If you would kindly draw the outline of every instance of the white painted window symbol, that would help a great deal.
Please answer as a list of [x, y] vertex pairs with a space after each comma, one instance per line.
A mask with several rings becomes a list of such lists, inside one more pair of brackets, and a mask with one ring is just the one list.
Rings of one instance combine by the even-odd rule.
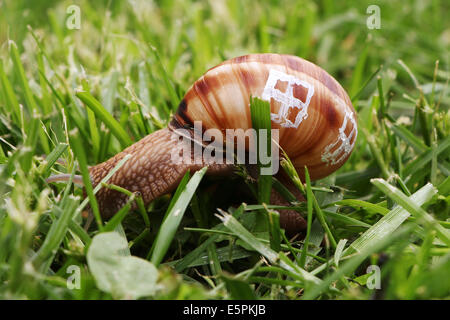
[[[273, 122], [280, 123], [282, 127], [290, 127], [297, 128], [303, 120], [307, 118], [308, 115], [307, 110], [314, 92], [314, 86], [307, 82], [274, 69], [271, 69], [262, 95], [262, 99], [270, 102], [271, 98], [280, 103], [280, 108], [277, 114], [270, 114]], [[303, 86], [307, 91], [306, 97], [304, 102], [294, 96], [294, 86]], [[293, 108], [297, 108], [299, 110], [295, 119], [294, 123], [288, 119], [289, 111]], [[277, 88], [276, 87], [279, 81], [288, 83], [284, 92]]]
[[[357, 129], [356, 122], [352, 111], [346, 111], [343, 123], [339, 130], [339, 135], [335, 142], [332, 143], [325, 147], [321, 157], [322, 161], [333, 165], [338, 163], [342, 161], [351, 151], [356, 141]], [[351, 122], [352, 128], [348, 136], [345, 133], [346, 128]], [[351, 144], [350, 142], [355, 134], [355, 138]]]

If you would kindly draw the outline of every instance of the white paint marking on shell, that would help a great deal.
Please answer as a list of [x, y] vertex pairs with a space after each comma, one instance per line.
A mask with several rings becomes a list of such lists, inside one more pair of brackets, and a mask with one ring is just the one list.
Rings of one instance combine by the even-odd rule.
[[[271, 114], [271, 120], [279, 124], [280, 122], [282, 127], [287, 127], [298, 128], [301, 122], [308, 117], [307, 110], [314, 92], [314, 86], [307, 82], [299, 79], [293, 76], [271, 68], [262, 96], [262, 99], [270, 102], [271, 98], [277, 101], [281, 104], [278, 114]], [[308, 90], [306, 98], [304, 102], [294, 96], [293, 93], [294, 85], [298, 85], [302, 86]], [[291, 108], [298, 108], [299, 110], [294, 123], [293, 123], [287, 118]], [[278, 81], [286, 82], [288, 83], [285, 93], [275, 88]]]
[[[344, 119], [342, 125], [339, 130], [339, 135], [335, 142], [332, 143], [325, 147], [325, 148], [320, 159], [328, 165], [330, 164], [334, 165], [340, 162], [350, 153], [353, 148], [356, 141], [357, 129], [356, 122], [352, 111], [346, 110]], [[348, 136], [344, 133], [349, 123], [349, 119], [352, 126], [352, 129]], [[350, 142], [355, 134], [355, 137], [352, 144]], [[337, 147], [332, 153], [331, 150], [337, 146]]]

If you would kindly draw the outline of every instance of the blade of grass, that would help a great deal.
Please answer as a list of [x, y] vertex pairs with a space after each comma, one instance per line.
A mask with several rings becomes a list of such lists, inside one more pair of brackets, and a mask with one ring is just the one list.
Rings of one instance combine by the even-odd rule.
[[204, 175], [207, 169], [207, 166], [195, 173], [186, 185], [182, 188], [178, 188], [176, 193], [177, 197], [174, 196], [168, 209], [164, 220], [158, 232], [151, 255], [151, 262], [157, 267], [163, 259], [172, 241], [187, 207], [193, 195]]
[[[219, 238], [219, 235], [213, 235], [192, 251], [190, 252], [181, 260], [175, 265], [175, 271], [180, 272], [186, 268], [205, 251], [208, 246]], [[239, 219], [243, 213], [245, 208], [245, 204], [240, 205], [232, 214], [234, 218]], [[213, 229], [220, 231], [225, 229], [222, 223]]]
[[180, 101], [180, 97], [179, 97], [169, 76], [169, 75], [166, 70], [159, 54], [157, 50], [154, 46], [150, 45], [149, 46], [150, 50], [156, 60], [157, 64], [161, 71], [166, 88], [169, 94], [170, 99], [172, 104], [172, 107], [176, 107]]
[[[435, 147], [425, 151], [418, 157], [406, 166], [403, 171], [404, 176], [406, 177], [421, 169], [431, 161], [432, 161], [433, 157], [438, 157], [441, 153], [450, 148], [450, 136], [448, 136]], [[446, 174], [449, 172], [445, 173]]]
[[[388, 235], [393, 233], [410, 215], [406, 210], [399, 206], [397, 206], [384, 216], [368, 230], [351, 244], [351, 245], [345, 252], [349, 253], [354, 250], [358, 252], [362, 251], [363, 249], [374, 245]], [[427, 184], [415, 193], [408, 200], [415, 203], [420, 206], [431, 199], [437, 191], [431, 184]]]
[[379, 66], [376, 70], [364, 83], [356, 93], [352, 96], [351, 100], [353, 104], [356, 104], [360, 96], [364, 90], [372, 80], [380, 71], [382, 68], [382, 66]]
[[37, 55], [38, 68], [39, 72], [39, 82], [42, 94], [42, 107], [44, 116], [49, 115], [52, 111], [52, 104], [47, 85], [45, 80], [42, 74], [45, 74], [44, 56], [42, 52], [39, 52]]
[[323, 292], [327, 291], [330, 285], [335, 281], [349, 274], [359, 266], [370, 254], [381, 251], [385, 247], [396, 240], [406, 236], [411, 233], [416, 226], [414, 225], [409, 225], [408, 227], [402, 228], [396, 232], [382, 238], [378, 241], [374, 243], [370, 246], [365, 246], [358, 254], [347, 261], [336, 271], [331, 274], [324, 279], [319, 285], [310, 287], [301, 298], [303, 300], [310, 300], [314, 299], [318, 296]]
[[209, 259], [209, 266], [213, 277], [217, 277], [223, 273], [222, 268], [220, 262], [218, 258], [216, 245], [212, 242], [207, 248], [208, 255]]
[[27, 107], [31, 115], [33, 112], [31, 111], [38, 111], [39, 109], [35, 101], [27, 80], [23, 66], [21, 62], [20, 58], [16, 44], [12, 41], [10, 41], [9, 44], [11, 59], [13, 62], [16, 73], [19, 77], [22, 88], [24, 91], [24, 96], [27, 106]]
[[264, 205], [266, 213], [269, 219], [270, 244], [271, 247], [274, 251], [279, 252], [280, 250], [281, 239], [280, 220], [280, 215], [277, 211], [271, 210], [268, 209], [266, 205]]
[[16, 123], [20, 123], [20, 108], [19, 103], [16, 96], [14, 92], [11, 84], [4, 70], [3, 62], [4, 61], [0, 59], [0, 84], [2, 85], [6, 102], [5, 104], [4, 104], [8, 111], [12, 113], [12, 117]]
[[311, 230], [312, 223], [313, 201], [313, 194], [311, 188], [311, 183], [309, 173], [306, 167], [305, 168], [306, 191], [307, 193], [307, 227], [305, 239], [304, 238], [303, 250], [300, 256], [300, 265], [303, 269], [305, 267], [306, 259], [306, 254], [308, 251], [309, 242]]
[[[68, 197], [61, 208], [59, 208], [59, 215], [55, 222], [51, 226], [49, 232], [48, 232], [42, 245], [36, 254], [33, 258], [33, 264], [39, 268], [44, 267], [44, 270], [41, 269], [41, 272], [46, 272], [52, 257], [56, 254], [57, 248], [59, 247], [65, 236], [69, 227], [69, 223], [72, 218], [77, 206], [78, 201], [73, 197]], [[48, 260], [47, 264], [45, 262]]]
[[341, 239], [338, 243], [335, 251], [334, 258], [335, 265], [338, 266], [339, 264], [339, 262], [344, 251], [345, 246], [348, 240], [346, 239]]
[[[362, 49], [357, 62], [355, 68], [353, 72], [352, 80], [350, 90], [350, 95], [354, 97], [355, 97], [357, 93], [359, 93], [362, 89], [358, 90], [358, 88], [361, 88], [361, 82], [363, 77], [365, 64], [366, 64], [367, 56], [369, 49], [369, 44], [366, 40], [366, 42], [363, 49]], [[366, 86], [362, 86], [363, 89]]]
[[[272, 178], [271, 174], [262, 174], [262, 168], [271, 168], [271, 161], [268, 163], [262, 163], [261, 152], [264, 145], [267, 151], [267, 155], [271, 160], [271, 127], [270, 108], [270, 104], [266, 101], [261, 100], [257, 98], [251, 97], [250, 106], [252, 126], [257, 132], [256, 147], [258, 166], [260, 168], [260, 172], [258, 180], [258, 202], [262, 204], [263, 203], [269, 204], [272, 185]], [[263, 136], [262, 132], [266, 132], [267, 134]]]
[[108, 222], [103, 229], [103, 232], [107, 232], [112, 231], [121, 223], [131, 209], [131, 206], [135, 199], [135, 195], [133, 193], [129, 198], [127, 202]]
[[386, 215], [390, 210], [386, 208], [379, 205], [375, 204], [365, 201], [357, 199], [344, 199], [332, 204], [331, 205], [352, 206], [350, 207], [357, 208], [363, 208], [369, 212], [378, 213], [382, 215]]
[[[313, 205], [315, 213], [325, 232], [332, 247], [332, 248], [336, 248], [336, 241], [327, 223], [323, 213], [318, 203], [316, 198], [312, 192], [312, 190], [311, 189], [310, 194], [312, 198]], [[306, 171], [309, 177], [309, 173], [307, 168], [305, 165], [305, 173]]]
[[131, 139], [121, 125], [114, 119], [100, 103], [100, 102], [93, 97], [89, 92], [81, 91], [77, 91], [76, 95], [85, 105], [89, 107], [102, 122], [110, 129], [113, 134], [121, 143], [122, 147], [126, 147], [132, 144], [132, 140]]
[[370, 228], [372, 226], [371, 225], [356, 219], [343, 214], [338, 213], [324, 210], [321, 211], [326, 215], [326, 216], [351, 226], [357, 226], [366, 228]]
[[[100, 184], [106, 188], [108, 188], [126, 194], [129, 198], [130, 199], [134, 199], [131, 201], [130, 208], [133, 201], [135, 201], [146, 227], [148, 228], [150, 227], [150, 223], [144, 203], [141, 195], [137, 192], [132, 192], [126, 189], [119, 186], [112, 184], [102, 183]], [[127, 215], [125, 213], [122, 219]], [[112, 230], [116, 228], [112, 228], [111, 230]]]
[[[247, 258], [254, 255], [254, 253], [248, 251], [236, 245], [232, 245], [230, 249], [230, 246], [219, 248], [216, 250], [218, 261], [223, 262], [232, 262], [235, 260]], [[210, 263], [210, 255], [202, 253], [196, 257], [187, 264], [185, 268], [189, 268], [207, 265]], [[165, 263], [161, 264], [163, 265], [173, 266], [176, 268], [177, 265], [184, 262], [185, 258]]]
[[428, 147], [408, 129], [402, 125], [390, 124], [389, 127], [395, 134], [418, 152], [422, 153], [428, 149]]
[[[214, 235], [212, 236], [232, 236], [236, 235], [233, 232], [229, 231], [215, 229], [195, 228], [189, 227], [185, 227], [184, 230], [196, 232], [199, 232], [207, 234], [210, 233]], [[286, 242], [286, 244], [281, 244], [281, 248], [284, 250], [289, 250], [293, 253], [300, 253], [304, 250], [302, 249], [294, 248], [284, 236], [284, 238]], [[315, 259], [319, 261], [324, 262], [327, 260], [325, 259], [320, 257], [311, 253], [312, 252], [307, 252], [306, 255]], [[270, 245], [270, 240], [265, 239], [261, 238], [255, 237], [256, 240], [261, 242], [262, 243]], [[220, 226], [224, 226], [221, 223]]]
[[[398, 204], [418, 219], [417, 222], [420, 223], [424, 223], [429, 226], [435, 229], [438, 237], [445, 243], [450, 247], [450, 232], [439, 224], [436, 220], [418, 205], [414, 201], [410, 201], [408, 197], [395, 187], [391, 185], [382, 179], [372, 179], [371, 182], [379, 189]], [[434, 190], [435, 194], [437, 191], [435, 188]]]
[[12, 41], [9, 42], [10, 55], [14, 65], [14, 69], [20, 81], [21, 86], [23, 90], [25, 100], [27, 109], [31, 118], [30, 121], [32, 125], [25, 127], [30, 129], [27, 133], [27, 145], [34, 147], [36, 143], [37, 138], [39, 137], [42, 147], [45, 153], [50, 153], [50, 149], [49, 145], [48, 140], [43, 129], [38, 126], [40, 116], [39, 113], [41, 111], [36, 102], [27, 80], [22, 62], [21, 62], [18, 50], [16, 44]]
[[281, 267], [288, 270], [299, 274], [305, 282], [306, 281], [311, 282], [316, 284], [321, 282], [320, 280], [305, 270], [297, 266], [292, 267], [292, 263], [288, 258], [280, 260], [284, 256], [281, 251], [279, 255], [274, 251], [259, 241], [243, 226], [231, 215], [221, 210], [218, 211], [222, 214], [221, 215], [217, 214], [216, 215], [222, 222], [226, 228], [227, 228], [248, 245], [253, 249], [269, 260], [270, 263], [275, 264], [279, 263]]
[[78, 129], [76, 128], [69, 133], [69, 137], [74, 154], [78, 160], [79, 166], [82, 176], [84, 187], [90, 203], [91, 207], [93, 213], [98, 227], [101, 232], [103, 229], [103, 225], [98, 205], [97, 200], [94, 194], [91, 180], [88, 169], [86, 156]]
[[229, 276], [224, 274], [220, 278], [224, 281], [232, 299], [239, 300], [256, 300], [257, 298], [253, 291], [248, 283], [238, 278]]
[[[369, 251], [394, 233], [410, 215], [406, 210], [399, 206], [397, 206], [366, 231], [347, 248], [342, 255], [342, 258], [354, 253], [359, 253]], [[427, 184], [411, 196], [409, 197], [409, 201], [414, 202], [418, 205], [422, 205], [433, 198], [437, 191], [431, 184]], [[312, 271], [311, 274], [317, 274], [323, 271], [330, 264], [328, 262], [321, 265]]]
[[38, 169], [39, 173], [40, 171], [42, 175], [42, 177], [47, 177], [52, 167], [61, 156], [67, 149], [68, 145], [64, 143], [59, 143], [46, 158], [44, 163], [42, 163]]
[[222, 214], [215, 214], [221, 220], [225, 227], [231, 231], [242, 240], [252, 248], [263, 256], [267, 258], [271, 263], [275, 263], [278, 261], [278, 257], [277, 253], [259, 241], [244, 227], [234, 218], [229, 214], [221, 210], [218, 211]]

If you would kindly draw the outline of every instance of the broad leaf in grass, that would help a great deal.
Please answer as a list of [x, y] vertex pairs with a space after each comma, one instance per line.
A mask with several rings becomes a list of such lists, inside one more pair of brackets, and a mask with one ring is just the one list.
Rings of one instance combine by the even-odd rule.
[[146, 296], [150, 296], [155, 293], [158, 272], [154, 265], [146, 260], [131, 256], [129, 253], [127, 240], [116, 232], [108, 232], [96, 235], [93, 239], [87, 254], [87, 260], [89, 268], [95, 279], [98, 287], [102, 290], [111, 294], [114, 298], [129, 299], [135, 299]]

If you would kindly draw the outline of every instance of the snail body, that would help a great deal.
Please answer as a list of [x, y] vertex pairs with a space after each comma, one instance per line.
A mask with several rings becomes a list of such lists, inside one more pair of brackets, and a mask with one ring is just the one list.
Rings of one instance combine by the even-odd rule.
[[[302, 179], [304, 166], [307, 166], [313, 180], [327, 176], [339, 168], [349, 156], [354, 146], [357, 134], [356, 115], [348, 95], [336, 80], [318, 66], [295, 56], [274, 54], [252, 54], [228, 60], [209, 70], [191, 86], [184, 97], [168, 127], [150, 134], [110, 159], [90, 168], [91, 180], [95, 186], [127, 154], [133, 155], [111, 178], [109, 182], [141, 194], [146, 205], [157, 197], [174, 190], [187, 170], [194, 171], [208, 165], [208, 174], [231, 174], [234, 165], [222, 163], [205, 163], [203, 159], [197, 159], [195, 154], [190, 155], [194, 161], [187, 163], [173, 163], [170, 158], [174, 151], [183, 149], [183, 145], [172, 136], [180, 128], [193, 128], [195, 121], [201, 121], [202, 130], [217, 129], [224, 134], [227, 129], [248, 129], [252, 127], [250, 108], [250, 97], [254, 96], [270, 102], [271, 109], [272, 129], [279, 129], [279, 144], [288, 155]], [[104, 217], [109, 217], [119, 210], [127, 201], [127, 196], [111, 189], [103, 188], [97, 194], [100, 210]], [[286, 221], [285, 228], [295, 220], [298, 225], [302, 224], [298, 218], [282, 217], [281, 222]], [[274, 192], [273, 200], [279, 203], [283, 201]]]

